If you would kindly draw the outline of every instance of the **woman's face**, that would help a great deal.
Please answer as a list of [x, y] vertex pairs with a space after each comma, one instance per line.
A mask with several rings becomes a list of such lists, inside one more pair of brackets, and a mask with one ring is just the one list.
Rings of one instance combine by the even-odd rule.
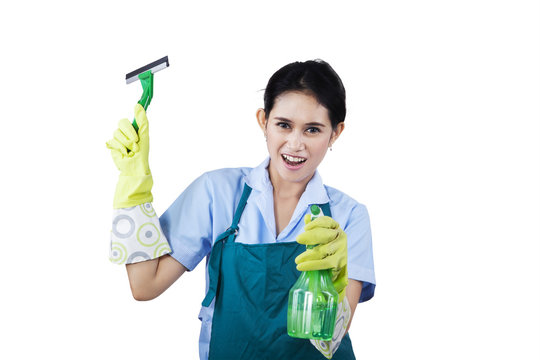
[[332, 129], [327, 109], [317, 102], [316, 98], [306, 93], [289, 91], [282, 94], [277, 97], [267, 120], [263, 109], [259, 109], [257, 113], [259, 124], [265, 133], [270, 159], [269, 172], [274, 176], [278, 176], [281, 181], [300, 183], [307, 183], [323, 159], [329, 147], [335, 141], [342, 131], [344, 126], [343, 122], [339, 124], [336, 130]]

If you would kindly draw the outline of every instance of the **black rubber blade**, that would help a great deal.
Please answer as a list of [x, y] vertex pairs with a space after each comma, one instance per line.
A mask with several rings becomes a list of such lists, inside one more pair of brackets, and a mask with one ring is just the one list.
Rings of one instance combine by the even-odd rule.
[[138, 75], [152, 69], [152, 73], [154, 73], [163, 69], [169, 66], [169, 63], [168, 56], [166, 56], [162, 58], [144, 66], [131, 72], [127, 74], [126, 75], [126, 83], [128, 84], [137, 80], [138, 80]]

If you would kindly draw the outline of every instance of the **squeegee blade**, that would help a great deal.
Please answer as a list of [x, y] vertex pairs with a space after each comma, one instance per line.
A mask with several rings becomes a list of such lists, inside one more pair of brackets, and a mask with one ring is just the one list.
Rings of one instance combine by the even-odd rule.
[[138, 80], [138, 75], [147, 71], [151, 70], [153, 74], [169, 66], [168, 56], [166, 56], [162, 58], [142, 67], [127, 74], [126, 75], [126, 84], [128, 84], [137, 80]]

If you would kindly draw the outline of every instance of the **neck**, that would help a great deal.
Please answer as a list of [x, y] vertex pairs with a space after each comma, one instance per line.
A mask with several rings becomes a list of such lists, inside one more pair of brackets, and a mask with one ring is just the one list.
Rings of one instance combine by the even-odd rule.
[[299, 182], [294, 182], [288, 181], [280, 177], [278, 173], [272, 167], [269, 163], [268, 170], [271, 183], [272, 182], [274, 198], [294, 198], [299, 199], [305, 190], [309, 181], [310, 181], [314, 174], [306, 178]]

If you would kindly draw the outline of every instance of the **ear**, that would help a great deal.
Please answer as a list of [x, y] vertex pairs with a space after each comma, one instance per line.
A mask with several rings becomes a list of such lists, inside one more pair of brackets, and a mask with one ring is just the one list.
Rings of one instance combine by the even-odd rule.
[[265, 110], [261, 108], [259, 108], [256, 113], [257, 121], [260, 127], [266, 135], [266, 129], [267, 123]]
[[344, 122], [340, 122], [339, 124], [338, 122], [336, 129], [334, 130], [330, 139], [329, 146], [332, 146], [333, 144], [339, 137], [343, 131], [345, 126]]

